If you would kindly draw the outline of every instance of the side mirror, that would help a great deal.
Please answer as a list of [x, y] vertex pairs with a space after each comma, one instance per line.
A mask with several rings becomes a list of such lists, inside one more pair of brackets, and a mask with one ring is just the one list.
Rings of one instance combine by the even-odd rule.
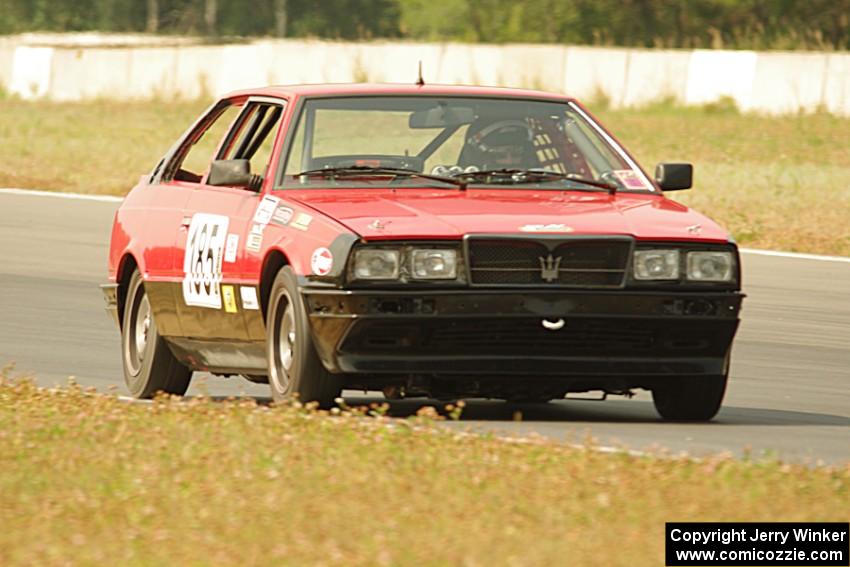
[[688, 189], [692, 187], [693, 173], [693, 166], [689, 163], [660, 163], [656, 166], [655, 175], [655, 179], [659, 186], [664, 191], [672, 191]]
[[259, 190], [262, 182], [262, 177], [250, 174], [250, 162], [246, 159], [235, 159], [231, 160], [214, 160], [211, 165], [209, 174], [207, 180], [207, 184], [213, 186], [224, 186], [245, 188], [254, 191]]

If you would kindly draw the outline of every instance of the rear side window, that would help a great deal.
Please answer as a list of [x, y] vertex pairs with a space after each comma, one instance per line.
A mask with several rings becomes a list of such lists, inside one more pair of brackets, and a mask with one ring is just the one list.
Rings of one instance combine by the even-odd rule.
[[265, 177], [268, 169], [275, 140], [281, 124], [283, 113], [283, 104], [254, 102], [249, 104], [232, 131], [223, 147], [219, 151], [218, 159], [249, 159], [252, 173]]

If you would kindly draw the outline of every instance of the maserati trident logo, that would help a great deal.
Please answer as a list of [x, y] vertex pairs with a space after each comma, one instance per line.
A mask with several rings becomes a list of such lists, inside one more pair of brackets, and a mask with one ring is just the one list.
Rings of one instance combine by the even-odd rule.
[[562, 260], [560, 256], [556, 258], [549, 254], [546, 258], [542, 257], [539, 258], [541, 269], [541, 276], [543, 280], [550, 283], [558, 279], [559, 275], [559, 267]]

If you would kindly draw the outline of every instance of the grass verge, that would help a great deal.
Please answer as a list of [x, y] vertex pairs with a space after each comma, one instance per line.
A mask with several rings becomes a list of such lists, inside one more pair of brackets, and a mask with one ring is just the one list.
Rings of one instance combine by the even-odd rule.
[[124, 102], [98, 101], [78, 103], [28, 102], [17, 99], [0, 100], [0, 137], [4, 146], [4, 159], [0, 161], [0, 186], [88, 193], [123, 195], [136, 183], [141, 175], [149, 172], [176, 139], [204, 109], [206, 102]]
[[0, 524], [0, 562], [4, 565], [116, 564], [129, 565], [291, 564], [360, 565], [657, 565], [663, 563], [664, 521], [799, 521], [844, 520], [850, 505], [850, 468], [809, 468], [773, 462], [740, 462], [724, 456], [701, 461], [601, 453], [540, 440], [518, 443], [449, 431], [423, 417], [393, 421], [346, 411], [334, 416], [297, 408], [257, 406], [252, 400], [225, 402], [159, 400], [149, 405], [136, 405], [74, 387], [47, 390], [25, 381], [0, 378]]
[[772, 117], [696, 108], [678, 108], [662, 105], [639, 110], [604, 111], [599, 115], [651, 173], [656, 163], [664, 161], [691, 161], [695, 167], [695, 189], [669, 196], [714, 218], [729, 230], [741, 246], [850, 256], [850, 175], [850, 145], [847, 133], [850, 129], [850, 119], [821, 114]]
[[[661, 161], [692, 161], [696, 168], [696, 190], [669, 195], [709, 215], [728, 228], [742, 246], [850, 256], [850, 145], [847, 138], [850, 119], [821, 114], [772, 117], [740, 114], [721, 105], [687, 109], [661, 104], [638, 110], [601, 110], [599, 116], [650, 171]], [[89, 193], [124, 194], [144, 173], [148, 172], [178, 136], [197, 116], [208, 102], [125, 102], [103, 101], [67, 104], [0, 99], [0, 137], [4, 145], [4, 159], [0, 161], [0, 186], [56, 190]]]

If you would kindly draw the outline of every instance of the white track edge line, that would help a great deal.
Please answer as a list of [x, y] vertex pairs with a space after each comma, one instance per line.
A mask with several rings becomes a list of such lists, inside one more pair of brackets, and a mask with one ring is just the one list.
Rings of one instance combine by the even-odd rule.
[[[0, 194], [26, 195], [35, 196], [51, 197], [75, 200], [86, 200], [103, 202], [118, 203], [124, 200], [122, 197], [101, 195], [93, 195], [73, 193], [44, 191], [15, 188], [0, 188]], [[740, 248], [740, 252], [749, 254], [776, 257], [780, 257], [807, 260], [823, 261], [845, 263], [850, 263], [850, 257], [832, 256], [756, 249], [744, 248]]]
[[34, 190], [15, 188], [0, 188], [0, 194], [22, 195], [31, 196], [51, 197], [75, 200], [84, 200], [117, 203], [123, 201], [122, 197], [102, 195], [93, 195], [73, 193]]
[[850, 263], [850, 257], [834, 256], [787, 252], [755, 249], [743, 248], [738, 250], [743, 253], [757, 255], [798, 259], [845, 263]]

